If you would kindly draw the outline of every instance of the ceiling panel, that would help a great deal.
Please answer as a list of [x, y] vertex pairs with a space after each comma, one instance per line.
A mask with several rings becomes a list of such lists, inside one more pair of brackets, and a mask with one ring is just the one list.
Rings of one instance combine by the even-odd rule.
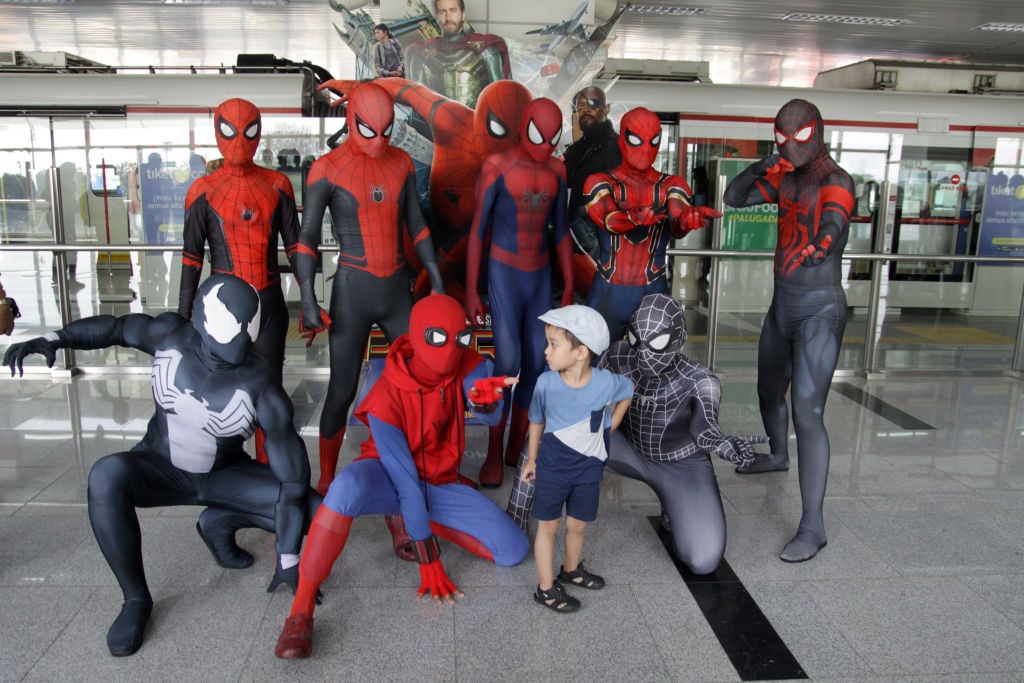
[[[708, 8], [705, 14], [682, 17], [626, 13], [609, 57], [648, 59], [708, 61], [713, 82], [809, 86], [818, 72], [870, 58], [954, 61], [1024, 66], [1024, 34], [983, 31], [972, 28], [987, 22], [1024, 23], [1024, 4], [1018, 0], [863, 1], [855, 4], [836, 0], [794, 0], [787, 2], [714, 1], [661, 3]], [[354, 56], [335, 33], [332, 23], [338, 19], [326, 0], [292, 0], [283, 7], [260, 7], [164, 5], [157, 0], [81, 0], [66, 7], [0, 6], [0, 50], [63, 51], [112, 66], [211, 66], [234, 63], [237, 53], [269, 53], [295, 61], [311, 61], [341, 78], [354, 76]], [[794, 12], [893, 18], [906, 22], [893, 27], [780, 21], [781, 16]], [[474, 20], [473, 0], [467, 0], [467, 14]], [[365, 9], [376, 18], [378, 9], [369, 4]], [[477, 28], [487, 29], [477, 17]]]

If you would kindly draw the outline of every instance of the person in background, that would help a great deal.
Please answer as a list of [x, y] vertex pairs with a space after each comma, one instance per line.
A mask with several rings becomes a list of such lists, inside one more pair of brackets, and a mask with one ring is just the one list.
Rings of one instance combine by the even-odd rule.
[[13, 333], [15, 325], [14, 321], [16, 317], [20, 317], [20, 312], [14, 299], [8, 297], [2, 283], [0, 283], [0, 334], [9, 336]]
[[391, 32], [386, 24], [381, 23], [374, 27], [373, 32], [377, 41], [373, 47], [373, 59], [375, 71], [379, 77], [401, 77], [405, 76], [404, 57], [401, 45]]

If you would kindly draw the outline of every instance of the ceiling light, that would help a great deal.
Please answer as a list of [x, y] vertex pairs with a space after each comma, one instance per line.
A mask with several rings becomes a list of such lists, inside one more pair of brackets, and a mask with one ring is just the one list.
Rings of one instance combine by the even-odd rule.
[[1024, 24], [990, 22], [974, 27], [974, 29], [990, 31], [1015, 32], [1024, 32]]
[[631, 4], [627, 6], [627, 11], [639, 14], [647, 14], [673, 16], [685, 16], [702, 15], [707, 13], [707, 8], [660, 5], [641, 5]]
[[875, 26], [894, 26], [910, 22], [903, 19], [891, 18], [836, 15], [805, 13], [791, 13], [780, 18], [784, 21], [810, 22], [823, 23], [836, 23]]
[[65, 5], [76, 4], [77, 0], [0, 0], [0, 4], [11, 5]]

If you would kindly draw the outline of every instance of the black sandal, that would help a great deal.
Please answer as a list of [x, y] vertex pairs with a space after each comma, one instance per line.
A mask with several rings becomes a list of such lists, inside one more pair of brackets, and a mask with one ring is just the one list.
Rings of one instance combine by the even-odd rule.
[[562, 565], [559, 575], [557, 577], [557, 581], [568, 583], [578, 587], [594, 590], [601, 589], [605, 586], [605, 580], [601, 576], [591, 573], [586, 569], [581, 561], [576, 570], [567, 573]]
[[574, 612], [580, 608], [581, 604], [579, 600], [567, 594], [562, 586], [558, 582], [554, 582], [552, 588], [545, 591], [541, 589], [539, 584], [533, 596], [535, 601], [554, 611], [562, 613], [567, 613]]

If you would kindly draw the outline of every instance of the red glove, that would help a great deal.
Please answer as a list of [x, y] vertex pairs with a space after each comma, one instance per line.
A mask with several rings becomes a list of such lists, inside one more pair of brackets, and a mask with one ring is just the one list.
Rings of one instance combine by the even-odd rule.
[[704, 206], [688, 206], [684, 212], [679, 216], [678, 223], [681, 228], [687, 232], [708, 226], [708, 219], [721, 217], [722, 213], [717, 211], [712, 208]]
[[421, 585], [417, 592], [421, 597], [429, 593], [438, 602], [446, 600], [454, 603], [454, 596], [462, 597], [464, 595], [448, 577], [439, 558], [419, 565], [421, 576]]
[[321, 308], [319, 312], [320, 318], [320, 326], [307, 328], [305, 323], [302, 311], [300, 309], [299, 318], [299, 327], [300, 335], [306, 339], [306, 347], [309, 348], [312, 344], [315, 337], [319, 332], [329, 329], [332, 322], [330, 317], [326, 311]]
[[475, 380], [470, 391], [470, 401], [476, 404], [488, 404], [493, 403], [501, 399], [504, 394], [506, 376], [496, 376]]
[[481, 326], [485, 324], [486, 320], [486, 309], [478, 294], [467, 291], [465, 299], [465, 309], [467, 318], [471, 326]]

